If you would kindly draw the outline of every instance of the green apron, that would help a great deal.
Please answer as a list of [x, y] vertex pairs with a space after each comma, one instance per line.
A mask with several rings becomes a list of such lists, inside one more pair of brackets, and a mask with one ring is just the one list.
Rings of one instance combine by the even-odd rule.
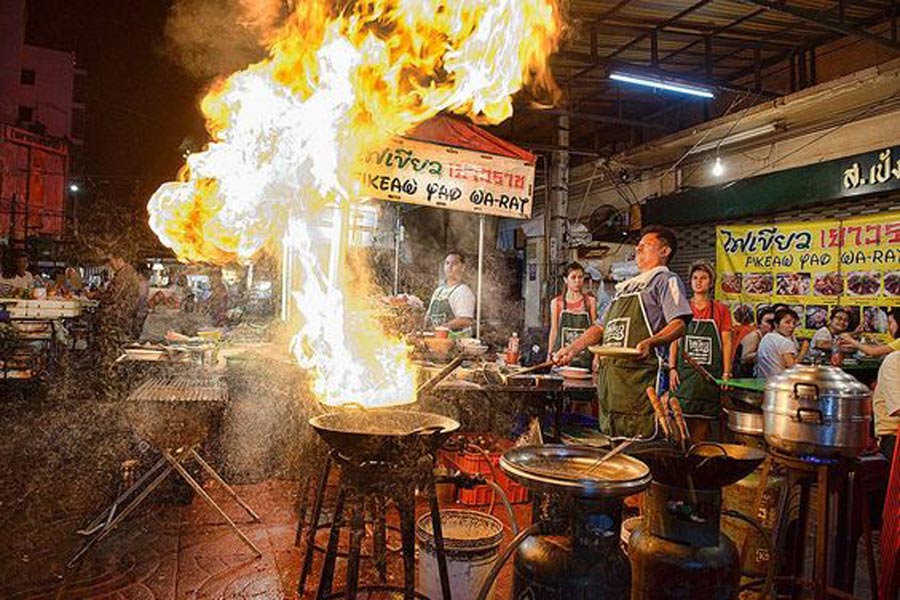
[[[559, 315], [558, 334], [551, 352], [555, 352], [563, 346], [567, 346], [580, 337], [591, 325], [590, 313], [587, 312], [588, 300], [587, 296], [583, 296], [584, 310], [580, 312], [570, 311], [565, 299], [565, 293], [556, 299], [563, 304], [563, 308]], [[570, 366], [590, 369], [593, 357], [589, 350], [584, 350], [571, 360]]]
[[711, 319], [701, 319], [695, 318], [688, 324], [685, 335], [678, 341], [679, 350], [676, 361], [676, 367], [680, 381], [679, 388], [673, 392], [679, 399], [684, 415], [713, 419], [718, 418], [721, 409], [718, 386], [704, 378], [699, 372], [684, 360], [681, 352], [685, 352], [715, 378], [721, 378], [723, 371], [723, 354], [720, 333], [715, 322]]
[[[650, 438], [656, 436], [656, 421], [653, 408], [644, 391], [649, 387], [658, 387], [662, 361], [654, 350], [647, 358], [639, 361], [626, 358], [602, 358], [598, 378], [599, 427], [601, 432], [615, 438]], [[607, 313], [602, 345], [634, 348], [641, 341], [652, 336], [640, 292], [621, 295], [614, 299]]]
[[[453, 293], [462, 283], [451, 288], [445, 285], [441, 285], [435, 290], [426, 313], [426, 317], [432, 328], [441, 326], [455, 318], [449, 299]], [[457, 332], [457, 336], [464, 336], [473, 334], [470, 327]]]

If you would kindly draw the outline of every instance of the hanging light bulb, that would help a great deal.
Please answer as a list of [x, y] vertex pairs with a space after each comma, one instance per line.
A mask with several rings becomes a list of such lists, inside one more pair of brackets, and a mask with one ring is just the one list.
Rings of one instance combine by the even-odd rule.
[[717, 156], [711, 170], [712, 175], [716, 177], [721, 177], [724, 173], [724, 166], [719, 156]]

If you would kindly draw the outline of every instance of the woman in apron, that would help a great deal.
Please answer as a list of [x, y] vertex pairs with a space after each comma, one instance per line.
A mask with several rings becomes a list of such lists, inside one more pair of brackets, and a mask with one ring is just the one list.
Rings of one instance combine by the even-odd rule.
[[[582, 291], [584, 283], [584, 268], [578, 262], [573, 262], [567, 265], [565, 272], [565, 281], [566, 289], [564, 293], [554, 298], [551, 302], [551, 323], [548, 344], [549, 351], [548, 356], [552, 355], [561, 348], [569, 345], [578, 338], [596, 321], [597, 313], [596, 299]], [[590, 369], [593, 357], [589, 351], [584, 350], [571, 361], [570, 366]]]
[[688, 324], [684, 337], [673, 343], [670, 349], [670, 392], [678, 398], [690, 430], [692, 441], [703, 441], [709, 436], [710, 422], [720, 419], [721, 409], [718, 385], [710, 380], [684, 358], [685, 353], [714, 378], [728, 380], [731, 376], [731, 317], [728, 307], [712, 298], [714, 272], [710, 264], [703, 263], [692, 266], [690, 274], [690, 283], [693, 293], [690, 303], [693, 315], [692, 321]]

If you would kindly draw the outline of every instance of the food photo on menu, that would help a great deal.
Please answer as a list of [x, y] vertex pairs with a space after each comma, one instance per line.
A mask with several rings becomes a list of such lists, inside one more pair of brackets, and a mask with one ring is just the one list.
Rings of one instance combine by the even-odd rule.
[[740, 294], [742, 290], [742, 275], [739, 273], [724, 273], [722, 277], [721, 288], [724, 293], [733, 294]]
[[884, 292], [886, 296], [900, 296], [900, 272], [891, 272], [884, 275]]
[[878, 295], [881, 285], [881, 273], [876, 271], [857, 271], [851, 272], [847, 275], [847, 290], [850, 295], [857, 296], [871, 296]]
[[799, 296], [809, 295], [810, 291], [810, 273], [780, 273], [776, 275], [776, 289], [775, 293], [778, 295]]
[[827, 325], [829, 310], [827, 306], [823, 305], [808, 305], [806, 308], [806, 316], [805, 325], [806, 329], [817, 330]]
[[773, 290], [773, 275], [769, 273], [751, 273], [743, 275], [743, 290], [744, 294], [757, 295], [771, 294]]
[[841, 274], [837, 272], [829, 272], [827, 273], [820, 273], [816, 274], [813, 286], [814, 294], [818, 296], [839, 296], [843, 291], [843, 278]]

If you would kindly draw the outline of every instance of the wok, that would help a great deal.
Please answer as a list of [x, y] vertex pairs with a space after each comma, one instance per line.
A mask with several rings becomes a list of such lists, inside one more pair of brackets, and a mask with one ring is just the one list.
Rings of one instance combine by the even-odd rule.
[[388, 409], [354, 409], [327, 413], [310, 418], [309, 423], [328, 445], [346, 457], [361, 461], [370, 460], [388, 461], [413, 459], [437, 450], [460, 425], [457, 421], [441, 415], [430, 413]]
[[717, 489], [735, 483], [753, 472], [766, 456], [762, 450], [741, 445], [700, 442], [691, 447], [687, 453], [670, 446], [644, 446], [627, 452], [648, 465], [654, 480], [664, 484], [676, 487], [699, 489]]

